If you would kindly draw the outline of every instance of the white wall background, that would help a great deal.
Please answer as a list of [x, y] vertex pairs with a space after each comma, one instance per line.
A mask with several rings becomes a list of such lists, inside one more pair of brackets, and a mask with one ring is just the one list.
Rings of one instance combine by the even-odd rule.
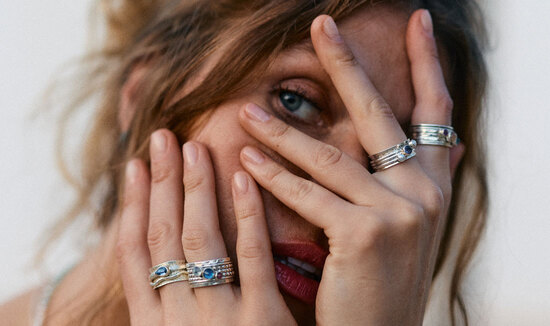
[[[550, 0], [489, 0], [486, 5], [493, 48], [487, 56], [491, 72], [490, 121], [490, 182], [492, 199], [490, 220], [485, 239], [476, 259], [467, 286], [474, 325], [550, 325], [550, 201], [550, 147], [547, 142], [550, 123], [550, 55]], [[45, 276], [32, 268], [33, 255], [37, 249], [37, 241], [70, 196], [56, 171], [53, 152], [54, 132], [51, 115], [44, 115], [34, 122], [30, 120], [31, 111], [40, 104], [40, 94], [59, 67], [83, 51], [89, 1], [55, 0], [0, 0], [0, 208], [0, 302], [34, 285]], [[58, 271], [77, 257], [66, 240], [58, 252], [71, 252], [68, 256], [57, 254], [49, 263], [45, 273]]]

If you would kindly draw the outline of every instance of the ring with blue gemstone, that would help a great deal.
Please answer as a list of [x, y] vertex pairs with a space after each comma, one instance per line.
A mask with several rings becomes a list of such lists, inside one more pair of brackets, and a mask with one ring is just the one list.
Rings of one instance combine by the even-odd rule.
[[410, 128], [412, 138], [416, 140], [419, 145], [427, 145], [442, 146], [446, 147], [451, 148], [457, 145], [459, 140], [457, 134], [454, 130], [452, 126], [435, 124], [419, 124], [415, 125], [411, 125]]
[[196, 262], [189, 262], [186, 264], [188, 275], [188, 279], [190, 287], [193, 288], [218, 285], [233, 282], [235, 274], [232, 263], [229, 257], [221, 258]]
[[186, 264], [185, 260], [170, 260], [154, 266], [150, 269], [150, 276], [149, 274], [150, 285], [154, 288], [152, 289], [157, 289], [165, 285], [176, 282], [183, 281], [187, 281], [187, 274]]
[[371, 167], [377, 172], [385, 170], [396, 165], [404, 162], [416, 156], [416, 148], [417, 144], [415, 140], [407, 139], [407, 140], [380, 152], [369, 156]]

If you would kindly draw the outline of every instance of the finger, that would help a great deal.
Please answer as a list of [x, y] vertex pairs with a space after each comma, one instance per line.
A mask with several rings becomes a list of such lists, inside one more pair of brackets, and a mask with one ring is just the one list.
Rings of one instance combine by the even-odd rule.
[[[185, 256], [188, 262], [195, 262], [227, 257], [227, 252], [219, 226], [218, 213], [216, 199], [214, 173], [211, 161], [206, 147], [196, 142], [188, 142], [183, 146], [185, 199], [184, 206], [184, 222], [182, 240]], [[220, 285], [198, 288], [194, 291], [199, 307], [208, 311], [213, 302], [224, 302], [223, 308], [227, 308], [234, 298], [234, 294], [229, 284]]]
[[143, 162], [137, 159], [131, 161], [127, 164], [126, 171], [123, 206], [119, 222], [117, 246], [117, 258], [132, 325], [147, 325], [154, 324], [162, 319], [159, 313], [160, 309], [160, 300], [158, 296], [150, 286], [147, 277], [147, 272], [151, 266], [151, 262], [146, 241], [147, 237], [150, 184], [147, 168]]
[[233, 200], [238, 232], [236, 245], [239, 268], [239, 273], [242, 297], [246, 305], [258, 306], [267, 302], [271, 302], [275, 299], [282, 303], [283, 299], [279, 291], [275, 275], [274, 263], [261, 195], [255, 182], [246, 172], [240, 171], [234, 174], [232, 185]]
[[241, 152], [241, 162], [245, 168], [261, 186], [270, 192], [278, 199], [311, 223], [326, 230], [336, 223], [335, 218], [346, 216], [346, 212], [352, 205], [343, 200], [333, 193], [319, 185], [307, 180], [301, 178], [291, 173], [287, 170], [267, 157], [264, 153], [253, 147], [247, 146]]
[[416, 105], [413, 112], [411, 121], [413, 124], [424, 123], [450, 125], [451, 123], [453, 105], [445, 81], [439, 58], [437, 46], [433, 34], [433, 28], [431, 16], [428, 10], [422, 9], [413, 13], [409, 21], [406, 37], [407, 50], [411, 64], [411, 72], [416, 101]]
[[240, 113], [241, 124], [254, 137], [302, 169], [324, 186], [357, 205], [372, 205], [372, 192], [389, 192], [388, 188], [382, 187], [374, 177], [366, 170], [364, 166], [347, 155], [337, 148], [317, 140], [299, 131], [269, 114], [253, 103], [246, 105]]
[[[330, 16], [323, 15], [318, 17], [313, 21], [311, 29], [312, 42], [320, 62], [329, 75], [348, 111], [356, 130], [360, 142], [367, 152], [372, 155], [403, 142], [407, 138], [393, 114], [392, 110], [376, 89], [357, 60], [352, 51], [345, 43], [339, 33], [335, 23]], [[398, 166], [400, 167], [409, 164], [415, 160], [410, 160]], [[396, 170], [393, 168], [387, 171]]]
[[[439, 59], [437, 47], [433, 33], [433, 26], [429, 11], [423, 9], [415, 11], [409, 21], [406, 36], [407, 50], [411, 64], [411, 72], [416, 101], [411, 120], [412, 124], [420, 124], [424, 123], [433, 124], [451, 125], [453, 104], [446, 85]], [[428, 175], [439, 184], [450, 181], [449, 161], [449, 152], [448, 147], [421, 145], [417, 149], [419, 162]]]
[[[175, 135], [166, 129], [162, 129], [152, 133], [150, 150], [151, 160], [152, 181], [150, 200], [148, 242], [153, 266], [167, 261], [184, 259], [183, 250], [181, 244], [181, 239], [183, 200], [182, 167], [181, 153]], [[177, 307], [190, 300], [192, 292], [188, 285], [182, 282], [177, 282], [159, 288], [165, 312], [168, 316], [176, 312]]]

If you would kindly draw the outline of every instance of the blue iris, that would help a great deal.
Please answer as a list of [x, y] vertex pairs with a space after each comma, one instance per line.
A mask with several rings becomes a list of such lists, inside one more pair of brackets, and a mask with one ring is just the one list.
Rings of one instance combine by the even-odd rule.
[[316, 122], [320, 121], [320, 110], [314, 105], [302, 96], [293, 92], [289, 91], [282, 91], [279, 95], [280, 100], [283, 106], [290, 112], [308, 122]]

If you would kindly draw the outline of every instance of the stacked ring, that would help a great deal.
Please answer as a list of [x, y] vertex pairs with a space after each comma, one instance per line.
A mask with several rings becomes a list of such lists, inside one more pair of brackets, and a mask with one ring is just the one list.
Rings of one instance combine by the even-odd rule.
[[372, 167], [375, 171], [382, 171], [389, 168], [401, 163], [416, 156], [416, 145], [417, 145], [415, 140], [408, 139], [401, 143], [396, 145], [376, 154], [370, 155], [370, 163]]
[[412, 138], [416, 140], [419, 145], [427, 145], [444, 146], [450, 148], [456, 146], [458, 142], [458, 138], [457, 134], [451, 126], [442, 125], [434, 124], [420, 124], [416, 125], [411, 125], [410, 129]]
[[184, 260], [172, 260], [153, 266], [150, 270], [150, 277], [149, 275], [150, 285], [154, 288], [152, 289], [157, 289], [165, 285], [176, 282], [183, 281], [187, 281], [188, 277], [185, 262]]
[[235, 273], [230, 258], [226, 257], [227, 258], [222, 258], [196, 262], [189, 262], [186, 264], [188, 275], [189, 285], [193, 288], [218, 285], [233, 282]]

